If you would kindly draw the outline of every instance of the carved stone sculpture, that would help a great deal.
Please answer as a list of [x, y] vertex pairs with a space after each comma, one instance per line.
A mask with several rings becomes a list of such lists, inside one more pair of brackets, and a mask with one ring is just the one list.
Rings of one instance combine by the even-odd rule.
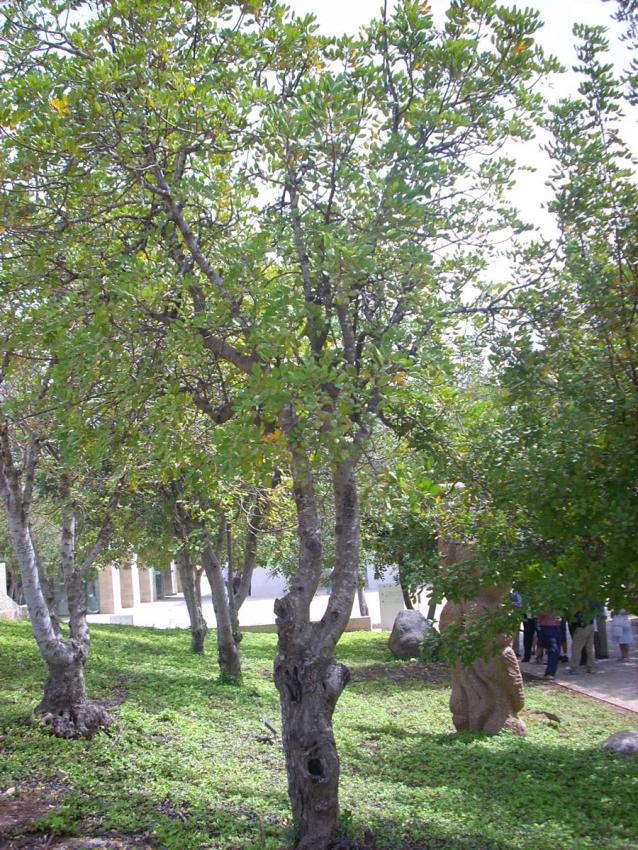
[[[451, 670], [452, 690], [450, 702], [454, 725], [457, 731], [472, 730], [494, 735], [505, 729], [515, 734], [523, 736], [527, 735], [526, 725], [518, 716], [524, 704], [524, 692], [521, 672], [516, 657], [509, 644], [512, 636], [500, 634], [493, 639], [493, 653], [487, 659], [477, 658], [466, 666], [457, 660]], [[453, 623], [464, 622], [494, 610], [500, 605], [507, 589], [491, 587], [481, 589], [475, 599], [461, 603], [448, 602], [442, 611], [440, 625], [442, 633]]]

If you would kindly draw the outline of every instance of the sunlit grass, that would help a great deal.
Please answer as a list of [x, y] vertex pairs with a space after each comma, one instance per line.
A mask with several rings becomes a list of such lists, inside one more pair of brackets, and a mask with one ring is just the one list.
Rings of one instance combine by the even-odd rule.
[[[191, 654], [187, 633], [115, 626], [95, 627], [87, 684], [93, 696], [124, 700], [113, 708], [116, 721], [110, 736], [100, 735], [90, 742], [56, 740], [39, 727], [22, 722], [40, 696], [44, 671], [27, 623], [1, 623], [0, 634], [0, 790], [15, 784], [21, 794], [53, 795], [59, 808], [42, 826], [63, 833], [103, 835], [109, 830], [144, 838], [151, 846], [172, 850], [275, 850], [286, 846], [291, 836], [283, 755], [262, 720], [279, 727], [278, 697], [270, 676], [276, 645], [275, 635], [246, 634], [242, 646], [245, 676], [241, 689], [217, 683], [213, 634], [209, 636], [209, 654], [203, 657]], [[354, 669], [354, 679], [336, 707], [335, 728], [342, 764], [341, 796], [344, 825], [356, 835], [367, 825], [376, 833], [379, 850], [536, 850], [548, 847], [569, 850], [627, 850], [638, 847], [638, 762], [603, 753], [598, 746], [611, 732], [637, 725], [634, 720], [593, 701], [543, 685], [528, 687], [525, 717], [531, 735], [526, 739], [453, 734], [446, 685], [393, 675], [405, 668], [388, 654], [384, 635], [360, 633], [343, 636], [339, 657]], [[559, 716], [560, 723], [549, 719], [544, 712]]]

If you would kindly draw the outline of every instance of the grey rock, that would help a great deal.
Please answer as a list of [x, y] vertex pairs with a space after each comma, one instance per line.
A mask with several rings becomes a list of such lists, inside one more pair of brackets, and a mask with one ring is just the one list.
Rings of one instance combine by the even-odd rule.
[[421, 612], [414, 610], [402, 610], [396, 617], [388, 644], [391, 651], [396, 657], [403, 659], [416, 658], [420, 656], [422, 646], [425, 635], [430, 625]]
[[0, 593], [0, 620], [20, 620], [29, 618], [26, 610], [26, 606], [21, 606], [16, 603], [7, 595], [1, 592]]
[[638, 755], [638, 730], [625, 730], [613, 734], [604, 741], [602, 745], [603, 749], [615, 752], [626, 757], [634, 756]]

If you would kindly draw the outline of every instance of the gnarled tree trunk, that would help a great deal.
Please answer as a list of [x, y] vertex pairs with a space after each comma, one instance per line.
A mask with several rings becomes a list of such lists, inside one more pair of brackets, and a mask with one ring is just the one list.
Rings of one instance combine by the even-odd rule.
[[339, 811], [338, 792], [340, 767], [332, 726], [332, 717], [336, 703], [349, 679], [348, 669], [334, 659], [333, 652], [350, 616], [358, 581], [359, 531], [359, 507], [352, 460], [338, 464], [333, 474], [336, 522], [335, 529], [335, 564], [332, 575], [332, 590], [325, 615], [318, 624], [309, 621], [310, 602], [315, 593], [321, 576], [322, 556], [318, 514], [313, 479], [308, 465], [298, 457], [293, 462], [294, 491], [297, 508], [300, 555], [297, 577], [288, 594], [275, 602], [279, 640], [277, 657], [274, 667], [274, 679], [280, 695], [283, 740], [292, 812], [299, 850], [326, 850], [337, 832]]
[[[36, 555], [29, 530], [23, 520], [23, 512], [14, 510], [9, 499], [8, 521], [11, 536], [21, 570], [23, 588], [35, 638], [48, 669], [43, 698], [35, 710], [57, 736], [69, 738], [79, 736], [90, 737], [101, 728], [108, 726], [111, 720], [104, 708], [88, 698], [85, 685], [84, 670], [89, 651], [90, 639], [82, 597], [81, 576], [64, 571], [70, 614], [71, 639], [63, 638], [55, 621], [51, 616], [40, 584]], [[63, 530], [63, 561], [65, 546], [72, 542], [68, 539], [69, 525], [67, 517]]]
[[349, 679], [348, 669], [330, 656], [324, 656], [311, 650], [312, 640], [300, 642], [294, 640], [294, 619], [289, 617], [285, 598], [277, 601], [275, 608], [279, 628], [280, 646], [285, 645], [287, 650], [278, 654], [274, 669], [274, 679], [280, 695], [283, 745], [285, 754], [288, 780], [288, 789], [299, 848], [306, 850], [324, 850], [335, 833], [339, 814], [338, 793], [340, 766], [332, 726], [332, 715], [338, 699]]
[[111, 718], [105, 708], [87, 696], [84, 673], [89, 647], [84, 642], [69, 640], [59, 642], [58, 646], [52, 651], [47, 652], [45, 658], [48, 669], [48, 675], [45, 682], [43, 698], [35, 709], [36, 714], [42, 715], [42, 722], [50, 727], [57, 737], [71, 738], [80, 736], [90, 738], [99, 730], [111, 724]]

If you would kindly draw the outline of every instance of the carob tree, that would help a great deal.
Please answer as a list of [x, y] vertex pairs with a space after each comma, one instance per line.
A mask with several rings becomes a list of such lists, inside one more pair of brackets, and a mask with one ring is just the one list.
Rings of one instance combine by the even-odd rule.
[[[9, 119], [16, 122], [10, 141], [13, 156], [30, 157], [31, 179], [55, 195], [51, 223], [107, 251], [96, 297], [113, 322], [145, 316], [145, 332], [170, 330], [181, 355], [225, 373], [229, 437], [220, 448], [256, 466], [277, 453], [290, 480], [296, 508], [300, 559], [288, 593], [275, 604], [279, 641], [274, 677], [280, 695], [289, 790], [299, 849], [327, 850], [337, 831], [339, 768], [331, 717], [349, 674], [333, 653], [350, 616], [359, 576], [359, 500], [356, 470], [385, 400], [424, 363], [435, 361], [445, 344], [444, 330], [470, 310], [461, 295], [484, 268], [494, 241], [519, 227], [504, 198], [513, 181], [514, 164], [499, 153], [510, 139], [530, 137], [530, 119], [541, 103], [531, 84], [548, 67], [533, 39], [540, 22], [534, 12], [498, 6], [491, 0], [454, 0], [441, 30], [436, 28], [428, 4], [404, 0], [355, 38], [328, 39], [317, 34], [311, 18], [294, 18], [276, 3], [201, 3], [195, 16], [186, 0], [105, 4], [84, 23], [67, 26], [51, 2], [6, 4], [7, 69], [35, 68], [39, 82], [29, 114], [20, 109], [21, 75], [16, 73]], [[324, 573], [317, 478], [329, 479], [335, 508], [332, 584], [326, 612], [319, 622], [310, 621], [310, 604]], [[84, 173], [87, 159], [92, 163], [86, 191], [60, 194], [71, 167]], [[218, 582], [215, 540], [208, 537], [203, 560]], [[485, 302], [474, 308], [489, 314], [495, 305]], [[51, 154], [34, 158], [38, 145]]]

